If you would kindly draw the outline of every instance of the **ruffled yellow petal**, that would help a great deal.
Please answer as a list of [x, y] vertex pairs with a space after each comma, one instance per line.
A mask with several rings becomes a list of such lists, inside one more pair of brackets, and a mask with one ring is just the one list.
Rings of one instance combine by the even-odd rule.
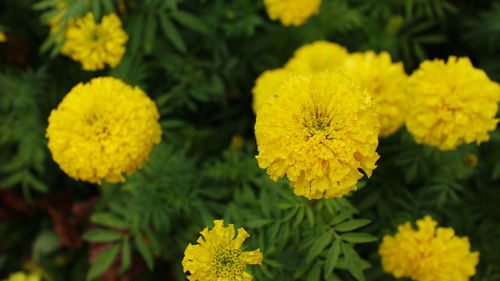
[[408, 90], [410, 95], [409, 113], [406, 119], [406, 126], [413, 136], [416, 142], [437, 147], [442, 150], [454, 150], [460, 145], [474, 142], [478, 144], [490, 139], [488, 132], [496, 128], [498, 121], [496, 116], [500, 99], [500, 85], [490, 80], [484, 71], [474, 68], [472, 64], [468, 58], [459, 58], [451, 56], [446, 63], [442, 60], [424, 61], [420, 66], [411, 76]]
[[455, 236], [453, 229], [437, 227], [437, 223], [429, 217], [425, 217], [424, 219], [417, 221], [418, 230], [415, 230], [409, 222], [399, 226], [397, 235], [392, 236], [388, 235], [384, 236], [379, 252], [382, 258], [382, 263], [384, 270], [398, 278], [405, 277], [410, 278], [416, 281], [466, 281], [475, 274], [475, 268], [479, 261], [479, 252], [470, 253], [470, 244], [467, 237], [462, 238]]
[[310, 17], [318, 12], [321, 4], [321, 0], [264, 0], [269, 17], [273, 20], [279, 19], [283, 25], [288, 26], [292, 25], [295, 26], [301, 25]]

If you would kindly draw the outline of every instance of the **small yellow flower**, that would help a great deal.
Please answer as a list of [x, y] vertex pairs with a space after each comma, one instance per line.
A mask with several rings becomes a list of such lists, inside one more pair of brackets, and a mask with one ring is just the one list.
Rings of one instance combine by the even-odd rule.
[[41, 279], [38, 275], [34, 274], [27, 274], [23, 272], [17, 272], [15, 273], [11, 273], [13, 274], [9, 275], [8, 279], [4, 279], [4, 281], [41, 281]]
[[95, 22], [94, 17], [92, 13], [88, 13], [85, 17], [78, 19], [72, 24], [69, 25], [66, 32], [66, 40], [63, 46], [62, 53], [81, 63], [82, 69], [93, 71], [103, 69], [107, 63], [111, 67], [118, 65], [125, 52], [125, 44], [128, 40], [128, 36], [122, 28], [121, 22], [119, 18], [116, 14], [111, 14], [104, 16], [100, 24]]
[[416, 281], [466, 281], [476, 273], [475, 268], [479, 261], [479, 252], [470, 252], [470, 244], [467, 237], [460, 237], [456, 236], [452, 228], [435, 227], [438, 225], [431, 217], [427, 216], [423, 220], [417, 220], [418, 230], [414, 229], [410, 222], [408, 222], [398, 227], [398, 232], [395, 236], [388, 235], [384, 236], [379, 252], [382, 258], [382, 264], [385, 271], [392, 274], [397, 278], [405, 277], [410, 278]]
[[252, 90], [253, 98], [253, 102], [252, 106], [255, 113], [264, 103], [266, 103], [270, 98], [276, 89], [282, 82], [291, 77], [294, 74], [284, 69], [276, 69], [274, 70], [269, 70], [264, 72], [258, 77]]
[[109, 77], [93, 78], [89, 83], [76, 85], [64, 98], [57, 108], [51, 112], [46, 135], [49, 140], [48, 146], [54, 160], [66, 174], [75, 179], [95, 183], [99, 183], [104, 179], [109, 182], [120, 182], [125, 180], [121, 173], [130, 174], [141, 167], [148, 157], [153, 145], [159, 143], [161, 138], [161, 129], [158, 122], [159, 116], [157, 109], [153, 101], [138, 87], [132, 87], [115, 78]]
[[275, 181], [286, 174], [296, 194], [311, 199], [341, 197], [356, 188], [356, 184], [363, 175], [360, 170], [369, 176], [376, 167], [375, 163], [379, 157], [376, 151], [378, 145], [379, 123], [371, 97], [346, 75], [339, 72], [327, 72], [317, 74], [297, 75], [289, 79], [278, 87], [274, 96], [260, 108], [256, 119], [255, 132], [259, 154], [257, 158], [260, 167], [266, 169], [271, 179]]
[[345, 62], [344, 69], [352, 78], [356, 82], [361, 86], [367, 89], [374, 99], [376, 103], [381, 127], [380, 132], [380, 136], [385, 137], [390, 135], [397, 131], [404, 123], [407, 109], [408, 98], [405, 89], [407, 81], [407, 76], [404, 70], [402, 63], [393, 63], [390, 56], [387, 52], [383, 52], [377, 55], [372, 51], [361, 53], [350, 54]]
[[410, 77], [409, 91], [410, 97], [409, 112], [406, 122], [407, 127], [417, 142], [437, 147], [442, 150], [454, 150], [457, 146], [474, 142], [478, 144], [490, 139], [488, 132], [496, 128], [498, 121], [495, 117], [497, 113], [500, 99], [500, 85], [490, 80], [484, 71], [474, 68], [468, 58], [459, 58], [451, 56], [446, 63], [442, 60], [424, 61], [416, 71]]
[[0, 42], [6, 42], [7, 40], [7, 38], [4, 32], [0, 31]]
[[270, 18], [273, 20], [279, 19], [284, 26], [291, 26], [289, 25], [297, 26], [301, 25], [309, 18], [313, 15], [318, 13], [321, 5], [321, 0], [264, 0], [267, 12]]
[[196, 245], [189, 244], [186, 249], [182, 263], [184, 273], [189, 271], [188, 280], [193, 281], [249, 281], [254, 278], [244, 270], [247, 264], [262, 264], [262, 254], [259, 249], [252, 251], [242, 251], [241, 247], [244, 241], [250, 236], [243, 228], [239, 228], [235, 237], [234, 224], [230, 224], [225, 228], [222, 220], [215, 220], [213, 230], [206, 228], [201, 232]]
[[347, 49], [335, 43], [324, 41], [317, 41], [310, 44], [306, 44], [295, 51], [294, 55], [286, 64], [284, 68], [289, 71], [299, 73], [330, 71], [334, 70], [343, 65], [348, 55]]

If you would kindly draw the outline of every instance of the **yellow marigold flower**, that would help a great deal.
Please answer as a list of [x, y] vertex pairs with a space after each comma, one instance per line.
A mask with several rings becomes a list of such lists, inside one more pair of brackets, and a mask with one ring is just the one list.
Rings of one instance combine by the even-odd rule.
[[4, 32], [0, 31], [0, 42], [4, 42], [8, 39], [7, 38]]
[[274, 96], [259, 110], [256, 120], [255, 131], [259, 154], [257, 157], [260, 168], [266, 168], [271, 179], [275, 181], [286, 174], [296, 194], [312, 199], [339, 197], [355, 189], [357, 181], [363, 176], [359, 169], [361, 169], [370, 177], [379, 156], [376, 152], [378, 143], [379, 123], [371, 97], [346, 75], [339, 72], [327, 72], [316, 74], [300, 75], [294, 76], [279, 86]]
[[404, 123], [406, 112], [406, 106], [408, 99], [405, 89], [407, 81], [407, 76], [404, 70], [402, 63], [393, 63], [390, 56], [387, 52], [383, 52], [377, 55], [372, 51], [361, 53], [350, 54], [345, 62], [344, 70], [353, 78], [353, 80], [369, 91], [376, 103], [381, 127], [380, 132], [380, 136], [385, 137], [391, 135], [401, 127]]
[[17, 272], [15, 273], [11, 273], [13, 274], [9, 275], [8, 279], [4, 279], [4, 281], [40, 281], [41, 279], [38, 275], [34, 274], [27, 274], [23, 272]]
[[279, 19], [283, 25], [288, 26], [292, 25], [297, 26], [302, 25], [307, 19], [313, 15], [318, 13], [321, 5], [321, 0], [306, 0], [308, 1], [300, 0], [264, 0], [267, 12], [270, 18], [273, 20]]
[[500, 99], [500, 88], [498, 84], [490, 80], [483, 70], [475, 69], [468, 58], [459, 58], [451, 56], [446, 63], [442, 60], [424, 61], [416, 71], [411, 75], [409, 89], [411, 103], [409, 107], [409, 112], [406, 122], [407, 127], [417, 142], [435, 146], [442, 150], [453, 150], [461, 144], [474, 142], [479, 143], [489, 140], [488, 132], [495, 129], [498, 121], [495, 117], [497, 113]]
[[189, 272], [188, 280], [195, 281], [249, 281], [254, 278], [244, 270], [247, 264], [262, 264], [262, 254], [259, 249], [252, 251], [243, 251], [240, 249], [244, 241], [250, 236], [243, 228], [239, 228], [235, 237], [234, 224], [230, 224], [225, 228], [222, 220], [215, 220], [213, 230], [206, 228], [201, 232], [196, 245], [189, 244], [186, 249], [182, 263], [184, 272]]
[[63, 46], [63, 54], [64, 54], [81, 63], [83, 69], [92, 71], [102, 69], [108, 64], [112, 67], [118, 65], [125, 51], [125, 44], [128, 40], [128, 36], [122, 28], [121, 20], [115, 13], [104, 16], [101, 23], [96, 23], [92, 13], [88, 13], [85, 17], [76, 20], [74, 24], [70, 24], [66, 32], [66, 41]]
[[479, 260], [479, 252], [470, 253], [470, 244], [467, 237], [460, 237], [456, 236], [452, 228], [435, 227], [438, 225], [431, 217], [427, 216], [423, 220], [417, 220], [418, 230], [414, 229], [410, 222], [408, 222], [398, 227], [398, 232], [395, 236], [388, 235], [384, 236], [379, 252], [382, 258], [382, 264], [385, 271], [392, 274], [397, 278], [405, 277], [410, 278], [416, 281], [466, 281], [475, 274], [475, 268]]
[[293, 57], [287, 62], [284, 68], [290, 71], [299, 73], [318, 72], [334, 70], [343, 65], [348, 55], [347, 49], [335, 43], [320, 40], [303, 46], [296, 50]]
[[264, 72], [258, 77], [252, 90], [253, 98], [253, 102], [252, 106], [255, 113], [264, 103], [266, 103], [273, 94], [275, 90], [282, 82], [291, 77], [294, 74], [284, 69], [276, 69], [274, 70], [269, 70]]
[[93, 78], [89, 83], [76, 85], [64, 98], [57, 108], [51, 112], [46, 135], [48, 139], [48, 146], [54, 160], [66, 174], [73, 178], [94, 183], [100, 183], [103, 178], [109, 182], [117, 182], [124, 181], [123, 173], [130, 174], [142, 166], [147, 159], [153, 145], [159, 143], [161, 138], [161, 129], [158, 122], [159, 116], [157, 109], [153, 101], [138, 87], [132, 87], [115, 78], [109, 77]]

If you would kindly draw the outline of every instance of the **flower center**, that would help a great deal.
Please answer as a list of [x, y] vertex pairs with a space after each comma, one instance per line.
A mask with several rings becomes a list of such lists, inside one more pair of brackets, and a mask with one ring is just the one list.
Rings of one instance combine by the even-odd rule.
[[302, 124], [306, 129], [308, 133], [312, 136], [320, 134], [324, 134], [327, 138], [331, 130], [331, 125], [332, 119], [327, 116], [316, 109], [316, 110], [306, 115], [303, 119]]
[[212, 270], [214, 274], [218, 277], [229, 278], [235, 278], [238, 276], [240, 276], [244, 269], [244, 264], [241, 259], [240, 254], [241, 256], [241, 250], [237, 249], [226, 249], [222, 248], [217, 250], [212, 260]]

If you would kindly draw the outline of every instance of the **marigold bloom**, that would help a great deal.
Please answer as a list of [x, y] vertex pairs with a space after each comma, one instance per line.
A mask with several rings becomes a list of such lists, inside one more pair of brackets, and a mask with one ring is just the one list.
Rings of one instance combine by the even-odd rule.
[[225, 228], [222, 220], [215, 220], [213, 230], [206, 228], [201, 232], [196, 245], [189, 244], [186, 249], [182, 263], [183, 271], [191, 273], [186, 277], [192, 281], [249, 281], [254, 278], [244, 270], [247, 264], [262, 264], [262, 254], [259, 249], [252, 251], [241, 251], [241, 247], [244, 241], [250, 236], [243, 228], [239, 228], [235, 237], [234, 224], [230, 224]]
[[352, 78], [356, 82], [369, 91], [376, 103], [381, 127], [380, 132], [380, 136], [385, 137], [391, 135], [401, 127], [404, 123], [406, 112], [406, 106], [408, 99], [405, 89], [407, 81], [407, 76], [404, 70], [402, 63], [393, 63], [390, 56], [387, 52], [382, 52], [378, 55], [372, 51], [361, 53], [356, 53], [349, 55], [345, 62], [344, 69]]
[[379, 252], [382, 258], [382, 264], [385, 271], [392, 274], [397, 278], [406, 277], [418, 281], [466, 281], [475, 274], [475, 267], [478, 263], [479, 259], [479, 252], [470, 253], [470, 244], [467, 237], [460, 237], [456, 236], [452, 228], [435, 227], [438, 225], [431, 217], [427, 216], [423, 220], [417, 220], [418, 230], [414, 229], [410, 222], [408, 222], [398, 227], [398, 232], [395, 236], [388, 235], [384, 236]]
[[6, 36], [4, 32], [0, 31], [0, 42], [5, 42], [7, 40]]
[[91, 71], [103, 69], [106, 63], [112, 67], [118, 65], [125, 51], [125, 44], [128, 40], [128, 36], [122, 28], [121, 22], [119, 18], [116, 14], [111, 14], [104, 16], [100, 24], [95, 22], [94, 17], [92, 13], [88, 13], [85, 17], [78, 19], [72, 24], [69, 25], [66, 32], [66, 41], [63, 46], [62, 53], [81, 63], [82, 69]]
[[8, 279], [4, 279], [4, 281], [40, 281], [41, 279], [38, 275], [34, 274], [27, 274], [23, 272], [17, 272], [9, 275]]
[[142, 166], [147, 159], [152, 146], [160, 142], [161, 136], [161, 129], [158, 122], [159, 116], [157, 109], [153, 101], [138, 87], [132, 87], [115, 78], [109, 77], [93, 78], [89, 83], [76, 85], [64, 98], [57, 108], [51, 112], [46, 135], [49, 140], [48, 146], [54, 160], [66, 174], [73, 178], [94, 183], [100, 183], [103, 178], [109, 182], [117, 182], [124, 181], [123, 173], [130, 174]]
[[356, 189], [356, 183], [363, 176], [359, 169], [370, 177], [379, 156], [376, 152], [378, 143], [379, 123], [371, 97], [346, 75], [339, 72], [327, 72], [317, 74], [299, 75], [292, 77], [278, 87], [275, 95], [259, 109], [256, 120], [255, 131], [259, 154], [257, 157], [260, 168], [266, 168], [271, 179], [275, 181], [286, 174], [296, 194], [312, 199], [338, 197]]
[[282, 82], [291, 77], [294, 74], [284, 69], [276, 69], [274, 70], [269, 70], [264, 72], [258, 77], [252, 90], [253, 98], [253, 102], [252, 106], [255, 113], [265, 102], [267, 102], [273, 94], [276, 89]]
[[347, 49], [335, 43], [320, 40], [303, 46], [296, 50], [293, 57], [287, 62], [284, 68], [289, 71], [299, 73], [330, 71], [334, 70], [343, 65], [348, 55]]
[[490, 80], [483, 70], [475, 69], [468, 58], [459, 58], [451, 56], [446, 63], [442, 60], [424, 61], [416, 71], [411, 75], [409, 89], [411, 103], [409, 107], [409, 112], [406, 122], [407, 127], [417, 142], [435, 146], [442, 150], [454, 150], [458, 145], [475, 142], [479, 143], [489, 140], [488, 132], [495, 129], [498, 121], [495, 117], [497, 113], [500, 99], [500, 88], [498, 84]]
[[321, 0], [306, 0], [308, 1], [300, 0], [264, 0], [267, 12], [270, 18], [273, 20], [279, 19], [284, 26], [291, 26], [289, 25], [297, 26], [302, 25], [309, 18], [313, 15], [318, 13], [321, 5]]

